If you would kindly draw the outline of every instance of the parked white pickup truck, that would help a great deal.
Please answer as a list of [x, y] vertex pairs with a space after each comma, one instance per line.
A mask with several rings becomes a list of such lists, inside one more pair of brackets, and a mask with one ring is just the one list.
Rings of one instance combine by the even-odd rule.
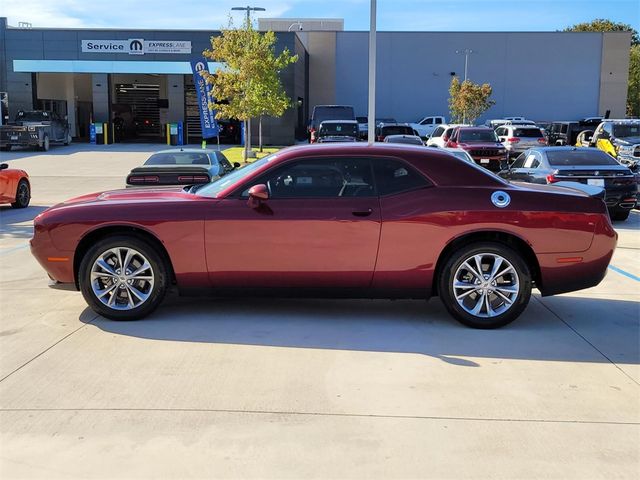
[[412, 128], [417, 131], [419, 135], [423, 140], [430, 136], [434, 129], [438, 126], [447, 122], [443, 116], [426, 116], [417, 122], [413, 123], [408, 123]]

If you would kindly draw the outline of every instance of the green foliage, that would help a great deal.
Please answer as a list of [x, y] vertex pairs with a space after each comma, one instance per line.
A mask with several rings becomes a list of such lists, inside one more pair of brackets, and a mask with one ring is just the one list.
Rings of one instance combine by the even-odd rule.
[[640, 44], [631, 46], [630, 57], [630, 63], [628, 84], [627, 107], [627, 115], [629, 116], [640, 117]]
[[640, 116], [640, 38], [638, 32], [630, 25], [612, 21], [605, 19], [596, 19], [590, 22], [577, 24], [565, 29], [565, 31], [588, 32], [600, 32], [623, 31], [631, 32], [631, 43], [629, 73], [627, 100], [627, 115], [632, 116]]
[[449, 92], [450, 96], [449, 101], [449, 106], [452, 123], [474, 123], [476, 119], [492, 106], [496, 103], [490, 99], [492, 92], [492, 87], [487, 83], [480, 85], [467, 80], [461, 83], [457, 77], [453, 77], [450, 85]]
[[221, 35], [211, 38], [211, 48], [202, 52], [205, 57], [225, 64], [225, 68], [215, 74], [205, 75], [207, 82], [212, 85], [212, 96], [217, 100], [210, 105], [217, 110], [217, 118], [234, 118], [245, 121], [261, 115], [281, 116], [292, 103], [283, 88], [279, 78], [279, 72], [297, 60], [297, 55], [291, 55], [288, 49], [276, 56], [274, 46], [276, 39], [274, 32], [261, 33], [254, 30], [251, 24], [245, 24], [243, 29], [234, 29], [231, 23], [227, 29], [222, 30]]
[[613, 22], [607, 19], [595, 19], [590, 22], [580, 23], [567, 28], [563, 31], [584, 32], [603, 32], [626, 31], [631, 32], [632, 36], [632, 45], [636, 45], [640, 44], [640, 39], [637, 31], [630, 25], [618, 22]]

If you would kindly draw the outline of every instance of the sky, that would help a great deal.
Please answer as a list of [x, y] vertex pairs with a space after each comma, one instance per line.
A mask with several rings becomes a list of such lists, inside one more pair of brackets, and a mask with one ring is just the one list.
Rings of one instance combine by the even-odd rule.
[[[369, 0], [121, 0], [109, 0], [105, 2], [80, 0], [0, 0], [0, 16], [8, 17], [10, 25], [18, 26], [18, 22], [29, 22], [35, 27], [90, 28], [210, 29], [215, 31], [227, 25], [231, 7], [249, 5], [267, 8], [257, 16], [296, 18], [345, 18], [345, 30], [369, 30]], [[597, 18], [607, 18], [613, 21], [631, 24], [636, 30], [640, 30], [640, 0], [378, 0], [378, 31], [552, 31]], [[242, 13], [233, 13], [235, 24], [242, 22]]]

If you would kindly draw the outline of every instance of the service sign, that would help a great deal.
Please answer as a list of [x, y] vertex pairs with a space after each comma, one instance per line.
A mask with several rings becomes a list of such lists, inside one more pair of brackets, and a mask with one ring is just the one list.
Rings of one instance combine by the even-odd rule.
[[117, 53], [133, 55], [156, 54], [191, 54], [192, 49], [191, 45], [191, 41], [173, 40], [155, 40], [133, 39], [125, 40], [82, 40], [81, 45], [81, 51], [84, 53]]

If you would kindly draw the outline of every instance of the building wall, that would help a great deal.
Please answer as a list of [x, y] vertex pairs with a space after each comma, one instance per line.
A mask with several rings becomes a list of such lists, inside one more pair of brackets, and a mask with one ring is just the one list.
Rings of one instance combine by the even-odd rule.
[[[456, 54], [456, 50], [472, 49], [468, 64], [468, 78], [477, 83], [491, 83], [496, 103], [481, 119], [517, 115], [539, 120], [573, 119], [602, 113], [601, 100], [609, 105], [614, 116], [623, 116], [626, 99], [626, 72], [628, 68], [629, 34], [573, 33], [548, 32], [526, 33], [482, 32], [379, 32], [378, 37], [377, 60], [376, 116], [390, 116], [402, 121], [413, 121], [427, 114], [448, 115], [448, 89], [453, 71], [461, 79], [464, 75], [464, 55]], [[354, 105], [357, 115], [366, 115], [368, 91], [368, 32], [336, 32], [335, 103]], [[613, 73], [604, 80], [601, 94], [601, 70]], [[603, 47], [607, 55], [603, 65]]]

